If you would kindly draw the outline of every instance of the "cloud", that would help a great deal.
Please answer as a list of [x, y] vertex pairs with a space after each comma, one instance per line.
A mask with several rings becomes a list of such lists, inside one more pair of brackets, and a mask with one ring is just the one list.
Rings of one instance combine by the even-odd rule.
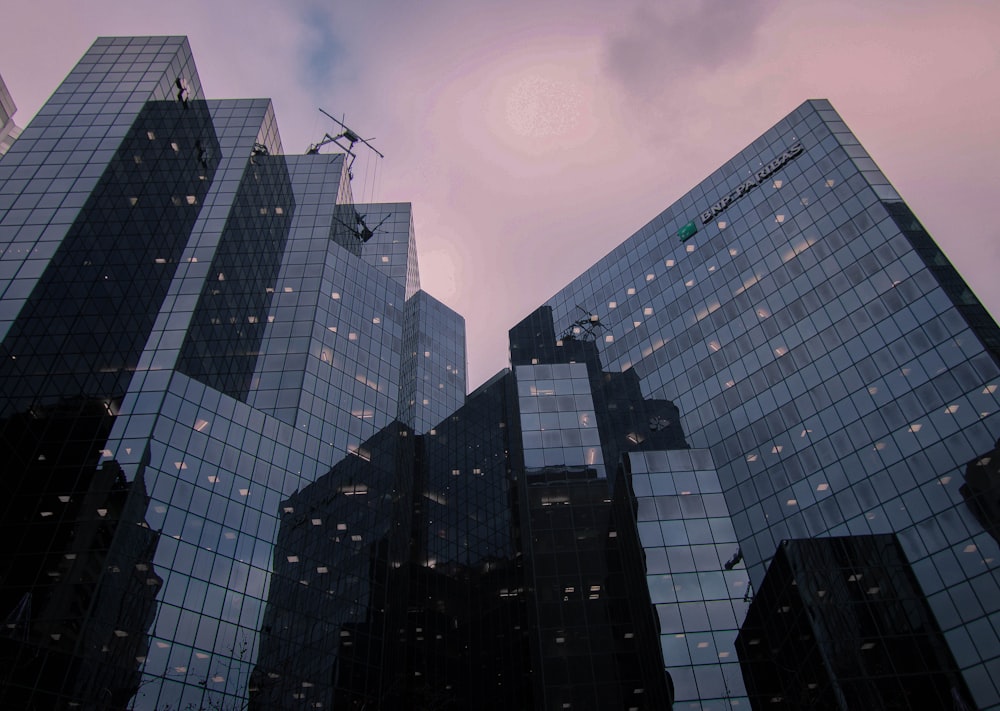
[[606, 45], [606, 68], [609, 76], [623, 86], [631, 96], [642, 99], [661, 94], [667, 87], [695, 74], [700, 75], [740, 61], [756, 42], [759, 29], [778, 4], [769, 0], [746, 0], [739, 2], [724, 0], [701, 0], [693, 3], [675, 3], [639, 2], [634, 4], [625, 20], [625, 26], [608, 37]]

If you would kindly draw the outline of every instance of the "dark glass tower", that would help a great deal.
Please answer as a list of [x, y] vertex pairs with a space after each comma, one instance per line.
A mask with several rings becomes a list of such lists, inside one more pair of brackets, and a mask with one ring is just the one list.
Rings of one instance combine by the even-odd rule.
[[420, 289], [410, 205], [355, 203], [343, 155], [285, 155], [268, 100], [205, 100], [186, 39], [99, 38], [0, 162], [0, 438], [6, 450], [0, 562], [0, 706], [14, 708], [191, 709], [723, 709], [811, 703], [828, 690], [831, 707], [916, 708], [928, 697], [955, 708], [1000, 708], [1000, 608], [997, 480], [1000, 331], [827, 101], [806, 102], [510, 331], [512, 366], [466, 397], [464, 320]]
[[[267, 100], [207, 101], [185, 38], [99, 38], [0, 162], [0, 394], [0, 437], [7, 452], [2, 525], [8, 543], [0, 556], [0, 655], [0, 706], [12, 708], [235, 708], [242, 704], [260, 654], [264, 604], [272, 584], [272, 559], [287, 502], [345, 458], [362, 458], [364, 443], [399, 419], [418, 430], [461, 402], [466, 392], [463, 320], [420, 291], [410, 208], [406, 204], [354, 205], [343, 155], [284, 156], [270, 104]], [[345, 232], [340, 215], [347, 210], [367, 213], [372, 233]]]
[[[998, 328], [830, 104], [821, 100], [804, 103], [548, 301], [558, 329], [578, 320], [581, 305], [601, 322], [598, 350], [607, 370], [636, 374], [644, 396], [675, 402], [690, 446], [710, 452], [716, 474], [733, 525], [732, 555], [699, 562], [694, 574], [671, 551], [681, 533], [674, 524], [646, 530], [647, 578], [662, 623], [671, 620], [673, 635], [664, 634], [664, 657], [677, 685], [677, 708], [726, 708], [737, 694], [730, 679], [721, 684], [716, 670], [735, 660], [734, 632], [718, 633], [712, 614], [688, 616], [689, 603], [730, 599], [738, 626], [778, 547], [784, 540], [894, 534], [971, 698], [956, 692], [968, 708], [1000, 708], [1000, 549], [996, 540], [995, 446], [1000, 426]], [[665, 551], [667, 563], [654, 570], [652, 550]], [[702, 600], [689, 599], [691, 584], [701, 585]], [[633, 484], [642, 499], [633, 458]], [[685, 520], [684, 535], [698, 534]]]

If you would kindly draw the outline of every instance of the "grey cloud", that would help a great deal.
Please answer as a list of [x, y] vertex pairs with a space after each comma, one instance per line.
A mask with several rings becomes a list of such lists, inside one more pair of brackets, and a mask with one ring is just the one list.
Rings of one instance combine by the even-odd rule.
[[610, 78], [621, 85], [636, 98], [644, 98], [654, 91], [658, 93], [678, 79], [692, 72], [713, 71], [738, 60], [754, 47], [760, 28], [778, 4], [772, 0], [702, 0], [690, 3], [662, 3], [642, 0], [634, 5], [626, 18], [622, 29], [608, 37], [605, 48], [605, 69]]

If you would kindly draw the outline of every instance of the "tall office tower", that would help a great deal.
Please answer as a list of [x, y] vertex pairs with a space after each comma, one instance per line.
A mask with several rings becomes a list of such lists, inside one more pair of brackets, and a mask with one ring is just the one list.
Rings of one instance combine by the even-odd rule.
[[16, 111], [16, 106], [2, 77], [0, 77], [0, 155], [5, 154], [15, 139], [20, 135], [21, 129], [14, 123], [13, 116]]
[[464, 326], [461, 318], [420, 291], [409, 205], [354, 205], [344, 155], [284, 155], [268, 100], [206, 101], [184, 37], [98, 39], [0, 162], [0, 289], [0, 434], [6, 453], [1, 525], [6, 542], [0, 555], [0, 706], [7, 708], [235, 708], [244, 701], [256, 656], [283, 504], [345, 458], [363, 456], [362, 444], [397, 420], [418, 428], [465, 397]]
[[[1000, 708], [1000, 551], [996, 538], [996, 467], [990, 464], [1000, 429], [998, 328], [828, 102], [807, 101], [549, 300], [558, 327], [577, 321], [581, 305], [603, 326], [597, 342], [606, 369], [635, 374], [645, 396], [675, 402], [690, 445], [710, 451], [740, 547], [753, 589], [761, 589], [768, 565], [782, 540], [894, 534], [959, 674], [948, 693], [957, 708]], [[665, 652], [666, 667], [690, 666], [694, 674], [674, 674], [678, 708], [722, 708], [717, 662], [732, 643], [732, 633], [699, 638], [684, 631]], [[678, 574], [671, 567], [647, 577], [661, 619], [678, 615]], [[728, 562], [720, 559], [714, 573], [701, 569], [695, 575], [705, 588]], [[880, 640], [864, 639], [857, 653], [867, 655]], [[876, 585], [860, 587], [860, 595], [887, 595]], [[664, 546], [673, 544], [664, 527]]]

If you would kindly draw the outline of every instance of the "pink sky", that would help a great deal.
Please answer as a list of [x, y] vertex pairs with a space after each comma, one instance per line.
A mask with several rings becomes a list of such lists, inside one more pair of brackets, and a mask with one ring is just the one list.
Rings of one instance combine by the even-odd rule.
[[293, 1], [57, 2], [38, 0], [5, 8], [0, 70], [19, 108], [16, 120], [24, 126], [98, 34], [187, 34], [209, 98], [273, 97], [286, 152], [300, 152], [331, 128], [316, 107], [345, 117], [387, 156], [377, 169], [358, 160], [355, 197], [413, 202], [423, 288], [467, 317], [471, 388], [507, 364], [506, 330], [807, 98], [828, 97], [992, 313], [1000, 313], [1000, 223], [990, 210], [1000, 195], [1000, 4], [993, 2], [884, 1], [619, 2], [544, 0], [336, 3]]

